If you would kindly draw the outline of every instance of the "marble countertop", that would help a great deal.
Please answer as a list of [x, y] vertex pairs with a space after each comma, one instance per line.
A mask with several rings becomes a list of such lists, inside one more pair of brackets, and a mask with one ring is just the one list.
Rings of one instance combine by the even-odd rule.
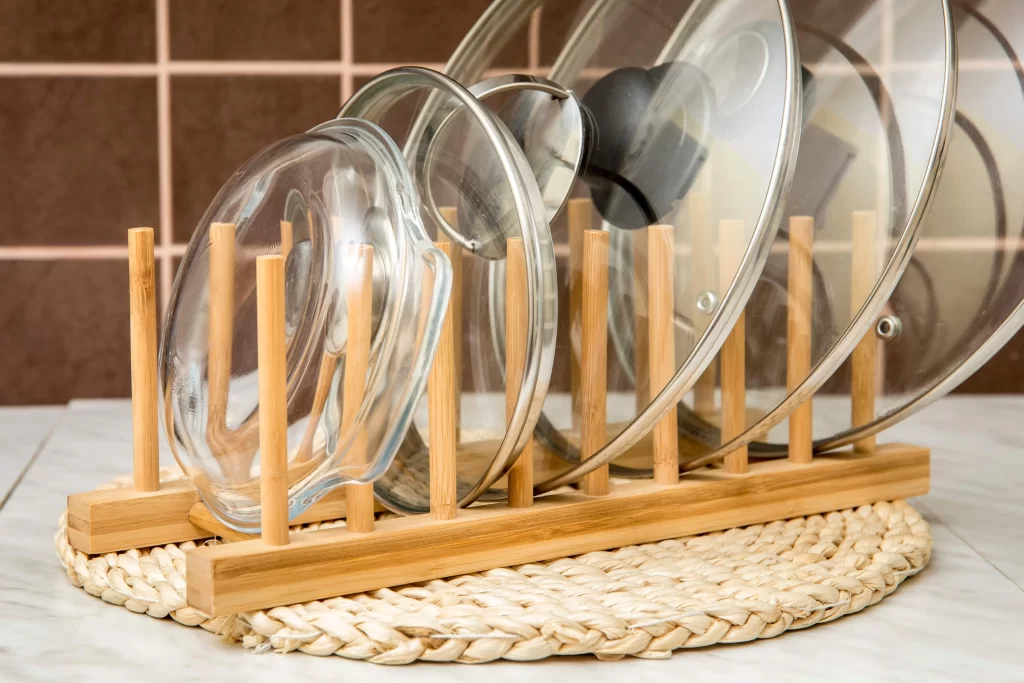
[[933, 448], [932, 493], [913, 502], [931, 523], [936, 546], [930, 567], [877, 606], [835, 622], [763, 641], [680, 652], [667, 661], [626, 660], [602, 663], [591, 657], [556, 658], [529, 664], [500, 662], [479, 666], [418, 664], [394, 669], [340, 659], [254, 653], [223, 643], [206, 631], [127, 612], [86, 594], [68, 582], [55, 556], [52, 535], [67, 494], [88, 489], [127, 472], [131, 461], [130, 413], [127, 401], [75, 401], [65, 408], [0, 408], [0, 681], [239, 680], [247, 681], [352, 680], [365, 676], [378, 681], [510, 681], [531, 679], [598, 682], [628, 680], [845, 680], [883, 681], [972, 680], [1024, 680], [1024, 429], [1024, 397], [959, 397], [947, 398], [885, 434], [884, 441], [913, 441]]

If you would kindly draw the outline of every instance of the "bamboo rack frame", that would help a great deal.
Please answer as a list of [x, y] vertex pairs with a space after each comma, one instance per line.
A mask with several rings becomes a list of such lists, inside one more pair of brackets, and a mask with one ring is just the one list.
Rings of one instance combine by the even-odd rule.
[[[200, 501], [190, 482], [153, 483], [157, 467], [156, 362], [151, 231], [131, 231], [130, 265], [135, 487], [68, 496], [69, 542], [77, 549], [94, 554], [216, 536], [232, 542], [196, 548], [189, 553], [187, 567], [188, 603], [211, 617], [597, 550], [653, 541], [924, 494], [929, 490], [929, 450], [909, 445], [858, 444], [858, 449], [812, 456], [809, 403], [790, 418], [792, 442], [790, 459], [748, 462], [745, 450], [727, 455], [725, 468], [704, 468], [679, 479], [675, 414], [663, 418], [640, 447], [648, 450], [656, 473], [653, 481], [610, 482], [606, 465], [585, 476], [579, 490], [533, 498], [532, 458], [527, 450], [509, 476], [510, 502], [458, 509], [455, 497], [456, 425], [456, 308], [447, 314], [429, 384], [431, 514], [374, 521], [370, 485], [355, 485], [333, 492], [294, 520], [287, 517], [287, 463], [284, 403], [284, 248], [282, 254], [257, 258], [258, 292], [262, 538], [225, 529]], [[577, 290], [581, 361], [572, 386], [574, 411], [578, 410], [584, 459], [598, 450], [606, 441], [608, 235], [579, 223], [571, 289]], [[671, 226], [651, 226], [643, 239], [648, 308], [645, 378], [636, 385], [654, 396], [671, 377], [675, 364], [672, 328], [675, 256]], [[813, 222], [803, 217], [791, 221], [789, 348], [787, 382], [792, 388], [810, 368], [811, 256], [813, 252]], [[363, 269], [347, 288], [350, 345], [343, 382], [346, 408], [359, 405], [365, 381], [372, 280], [372, 248], [356, 244], [348, 256]], [[526, 263], [521, 244], [510, 239], [506, 277], [506, 371], [511, 385], [523, 372]], [[720, 359], [723, 415], [736, 407], [742, 421], [744, 381], [741, 346], [735, 328]], [[735, 271], [737, 223], [720, 224], [720, 270], [724, 279]], [[867, 246], [854, 250], [853, 297], [872, 266], [856, 260], [875, 257], [867, 237]], [[345, 517], [348, 526], [289, 535], [289, 525]], [[875, 369], [862, 362], [853, 366], [855, 392], [874, 379]], [[865, 419], [866, 391], [855, 404], [852, 420]], [[871, 216], [856, 216], [857, 231], [870, 232]], [[439, 245], [451, 260], [460, 258], [457, 248], [447, 243]], [[573, 211], [590, 216], [591, 207], [578, 201]], [[322, 362], [332, 375], [338, 359]], [[229, 273], [224, 255], [218, 278]], [[732, 421], [729, 430], [741, 429], [744, 423]]]

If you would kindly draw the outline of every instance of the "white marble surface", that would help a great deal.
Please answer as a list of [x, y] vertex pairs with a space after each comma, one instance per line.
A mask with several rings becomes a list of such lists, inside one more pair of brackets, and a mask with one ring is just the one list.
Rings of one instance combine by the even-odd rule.
[[11, 407], [0, 410], [0, 506], [17, 483], [32, 459], [38, 452], [65, 412], [67, 408], [55, 406], [43, 407]]
[[[500, 662], [477, 667], [421, 664], [391, 669], [334, 658], [320, 659], [300, 654], [260, 656], [226, 644], [204, 631], [129, 613], [92, 597], [68, 584], [53, 553], [52, 532], [67, 493], [88, 488], [126, 471], [131, 456], [127, 402], [73, 402], [0, 513], [0, 538], [5, 539], [0, 565], [0, 681], [65, 681], [320, 680], [433, 681], [585, 680], [589, 683], [624, 680], [677, 681], [685, 679], [887, 681], [959, 680], [1024, 681], [1024, 588], [1024, 463], [1023, 398], [959, 397], [945, 400], [889, 433], [887, 440], [912, 440], [934, 448], [933, 492], [919, 502], [933, 526], [936, 547], [931, 566], [878, 605], [858, 615], [771, 640], [682, 652], [667, 661], [626, 660], [609, 664], [582, 656], [527, 664]], [[998, 511], [998, 527], [981, 523], [986, 510]]]

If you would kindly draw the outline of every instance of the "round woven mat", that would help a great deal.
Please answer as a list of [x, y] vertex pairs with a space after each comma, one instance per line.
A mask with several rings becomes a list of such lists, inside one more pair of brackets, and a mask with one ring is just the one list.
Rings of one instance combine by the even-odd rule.
[[[929, 526], [905, 500], [835, 512], [521, 566], [209, 620], [185, 603], [185, 552], [196, 545], [190, 542], [91, 557], [75, 550], [66, 543], [66, 518], [61, 517], [55, 539], [58, 555], [71, 582], [93, 595], [136, 612], [204, 628], [254, 650], [333, 655], [385, 664], [406, 664], [417, 660], [477, 663], [499, 659], [534, 660], [556, 655], [593, 654], [602, 659], [669, 657], [673, 650], [767, 638], [857, 612], [881, 600], [928, 563], [932, 546]], [[340, 521], [292, 528], [301, 531], [345, 524]], [[181, 477], [168, 469], [161, 474], [164, 481]], [[124, 477], [108, 486], [129, 485]]]

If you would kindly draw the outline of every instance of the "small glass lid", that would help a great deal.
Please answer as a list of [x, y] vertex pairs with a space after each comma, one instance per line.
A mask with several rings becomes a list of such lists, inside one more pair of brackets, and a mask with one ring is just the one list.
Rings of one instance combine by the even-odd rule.
[[[764, 436], [796, 407], [825, 384], [875, 322], [906, 265], [947, 148], [956, 79], [952, 19], [944, 0], [910, 0], [896, 4], [872, 0], [845, 2], [842, 12], [820, 2], [793, 5], [802, 65], [804, 111], [802, 135], [795, 176], [787, 205], [785, 222], [746, 311], [745, 430], [725, 435], [720, 432], [714, 374], [710, 374], [680, 408], [680, 425], [687, 436], [684, 455], [693, 468]], [[797, 301], [790, 290], [790, 266], [803, 250], [810, 251], [809, 301]], [[803, 309], [792, 306], [807, 306], [807, 358], [791, 358], [788, 324]], [[752, 444], [752, 453], [763, 452], [766, 444]], [[782, 429], [770, 436], [784, 437]]]
[[[792, 176], [799, 129], [799, 77], [792, 26], [785, 3], [775, 0], [640, 2], [599, 0], [575, 3], [575, 19], [546, 79], [574, 92], [583, 106], [589, 145], [569, 210], [553, 217], [552, 229], [559, 258], [560, 325], [552, 383], [536, 432], [535, 470], [541, 491], [566, 483], [629, 449], [678, 400], [712, 358], [742, 310], [763, 265], [781, 218], [785, 190]], [[582, 275], [583, 231], [596, 230], [607, 234], [607, 292], [600, 295], [608, 316], [605, 414], [609, 428], [598, 452], [580, 463], [580, 386], [582, 301], [597, 288]], [[484, 17], [452, 58], [447, 71], [462, 82], [483, 76], [498, 46], [488, 22], [517, 18], [528, 3], [498, 2]], [[666, 255], [659, 292], [670, 290], [668, 313], [659, 314], [667, 339], [660, 345], [658, 377], [650, 376], [649, 353], [648, 247], [652, 240], [659, 255]], [[692, 274], [722, 260], [721, 276], [697, 281]], [[522, 107], [497, 107], [499, 117]], [[514, 31], [508, 25], [499, 42]]]
[[375, 480], [388, 467], [411, 420], [413, 409], [425, 388], [452, 279], [451, 265], [428, 239], [420, 219], [418, 190], [396, 145], [377, 127], [364, 121], [336, 120], [268, 146], [236, 171], [209, 206], [191, 240], [174, 283], [162, 337], [160, 363], [164, 423], [173, 454], [212, 512], [228, 526], [252, 533], [259, 531], [260, 462], [257, 345], [256, 259], [261, 255], [279, 254], [285, 257], [286, 384], [289, 515], [293, 518], [328, 491], [346, 482]]
[[[455, 337], [457, 488], [461, 505], [472, 502], [509, 468], [533, 431], [547, 387], [553, 360], [555, 325], [557, 320], [554, 255], [541, 194], [526, 158], [506, 127], [464, 88], [440, 73], [408, 66], [381, 74], [355, 94], [344, 106], [339, 116], [361, 118], [381, 127], [402, 148], [421, 202], [417, 209], [431, 236], [452, 248], [454, 265], [452, 308]], [[387, 507], [406, 514], [429, 511], [429, 421], [426, 396], [417, 408], [412, 427], [390, 469], [374, 484], [377, 497]], [[494, 320], [505, 321], [505, 278], [494, 275], [504, 271], [507, 258], [517, 259], [524, 281], [516, 299], [527, 313], [520, 325], [525, 341], [521, 378], [508, 387], [504, 352], [500, 352]]]
[[[909, 266], [876, 322], [876, 382], [875, 419], [853, 426], [848, 402], [837, 400], [835, 410], [823, 406], [814, 430], [820, 447], [838, 446], [867, 437], [901, 420], [953, 389], [990, 358], [1024, 324], [1024, 196], [1017, 190], [1024, 185], [1024, 75], [1020, 58], [1024, 51], [1024, 40], [1020, 36], [1021, 4], [1013, 0], [990, 0], [953, 6], [959, 58], [958, 91], [949, 154]], [[844, 367], [836, 380], [848, 382], [850, 367]]]

